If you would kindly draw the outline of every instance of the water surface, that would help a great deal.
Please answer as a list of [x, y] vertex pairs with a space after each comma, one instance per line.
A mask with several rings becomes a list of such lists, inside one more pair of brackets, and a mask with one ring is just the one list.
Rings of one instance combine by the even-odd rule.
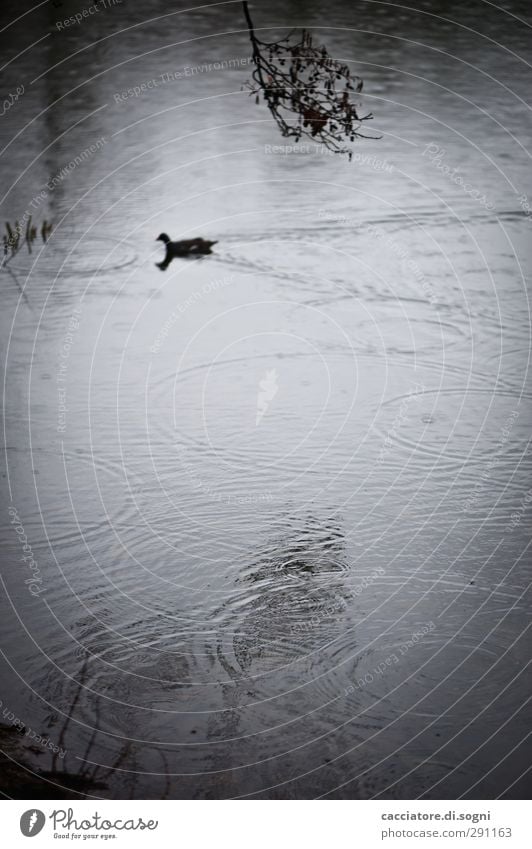
[[[527, 738], [530, 503], [530, 219], [522, 196], [530, 198], [529, 9], [524, 2], [458, 4], [417, 0], [412, 5], [276, 2], [252, 10], [266, 37], [282, 36], [289, 27], [309, 27], [365, 81], [365, 101], [381, 140], [357, 142], [353, 161], [314, 149], [285, 155], [268, 151], [283, 142], [267, 111], [241, 90], [249, 75], [249, 45], [239, 2], [169, 12], [166, 3], [113, 6], [81, 24], [59, 29], [56, 22], [78, 10], [74, 3], [41, 6], [3, 32], [5, 92], [23, 83], [26, 92], [1, 119], [3, 221], [29, 210], [56, 223], [50, 241], [16, 257], [2, 274], [2, 345], [6, 366], [3, 542], [3, 707], [67, 750], [53, 768], [96, 779], [89, 796], [148, 798], [517, 798], [526, 795]], [[178, 239], [197, 235], [220, 240], [211, 258], [174, 262], [164, 275], [158, 269], [161, 230]], [[9, 508], [16, 509], [43, 581], [31, 585]], [[11, 0], [5, 10], [6, 25], [21, 12]], [[47, 754], [32, 759], [36, 767], [51, 769]], [[45, 780], [61, 796], [60, 777]], [[156, 80], [138, 95], [127, 91]], [[69, 167], [92, 144], [97, 148]]]

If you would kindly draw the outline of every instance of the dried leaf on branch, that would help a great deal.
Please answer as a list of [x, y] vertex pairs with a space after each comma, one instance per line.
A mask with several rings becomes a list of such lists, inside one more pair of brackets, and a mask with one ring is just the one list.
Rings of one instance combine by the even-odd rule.
[[294, 138], [297, 142], [303, 136], [311, 137], [322, 143], [326, 148], [335, 153], [347, 154], [351, 160], [352, 152], [347, 145], [357, 138], [376, 138], [360, 132], [363, 122], [373, 119], [372, 113], [360, 115], [353, 99], [362, 90], [363, 82], [359, 77], [352, 75], [348, 66], [330, 57], [325, 47], [314, 45], [312, 35], [304, 29], [298, 35], [294, 30], [284, 39], [274, 42], [266, 42], [259, 39], [255, 33], [247, 2], [243, 4], [252, 45], [254, 68], [251, 81], [247, 84], [257, 103], [263, 97], [283, 136]]

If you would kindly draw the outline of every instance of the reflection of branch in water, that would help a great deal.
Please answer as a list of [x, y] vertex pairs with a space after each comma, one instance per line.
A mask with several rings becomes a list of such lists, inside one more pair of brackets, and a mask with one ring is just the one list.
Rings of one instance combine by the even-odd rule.
[[[86, 787], [86, 792], [93, 788], [107, 788], [107, 781], [121, 766], [132, 753], [133, 749], [133, 744], [129, 740], [119, 749], [116, 759], [108, 768], [96, 763], [91, 762], [90, 757], [96, 743], [98, 736], [101, 732], [101, 715], [100, 700], [98, 696], [94, 706], [95, 720], [83, 756], [79, 758], [81, 765], [75, 773], [68, 772], [65, 768], [64, 773], [57, 773], [67, 778], [67, 784], [74, 779]], [[66, 735], [76, 707], [79, 702], [81, 693], [85, 688], [89, 658], [85, 658], [78, 680], [78, 685], [73, 698], [59, 737], [60, 744], [65, 742]], [[52, 773], [55, 769], [56, 755], [52, 767]]]
[[[82, 757], [75, 759], [82, 764], [76, 769], [70, 769], [68, 762], [68, 745], [69, 733], [76, 709], [80, 704], [82, 691], [86, 688], [88, 659], [85, 659], [79, 674], [75, 689], [71, 697], [69, 707], [59, 732], [57, 751], [53, 753], [50, 770], [36, 768], [26, 761], [28, 750], [13, 738], [12, 728], [6, 728], [4, 735], [0, 726], [0, 743], [6, 738], [6, 744], [11, 752], [0, 753], [6, 789], [13, 798], [81, 798], [94, 795], [95, 790], [108, 790], [108, 781], [133, 752], [133, 745], [129, 741], [121, 746], [113, 762], [107, 767], [91, 761], [91, 755], [96, 745], [98, 735], [101, 731], [99, 698], [95, 707], [95, 722], [93, 726]], [[65, 752], [61, 767], [58, 762], [59, 749]]]
[[[305, 516], [292, 515], [287, 517], [288, 531], [276, 534], [267, 545], [260, 546], [260, 560], [251, 563], [239, 580], [241, 588], [238, 594], [238, 603], [226, 602], [215, 612], [215, 616], [227, 621], [228, 636], [221, 635], [217, 647], [218, 663], [233, 681], [242, 681], [253, 672], [264, 671], [298, 655], [304, 643], [316, 641], [316, 628], [327, 629], [342, 617], [348, 606], [347, 601], [350, 594], [344, 579], [348, 568], [348, 561], [343, 530], [337, 517], [320, 517], [310, 514]], [[242, 587], [250, 584], [254, 586], [243, 591]], [[231, 641], [231, 650], [225, 647]]]
[[157, 748], [156, 751], [159, 755], [162, 761], [164, 770], [164, 774], [166, 778], [165, 785], [165, 792], [160, 794], [159, 798], [169, 798], [171, 790], [171, 786], [170, 773], [169, 768], [168, 761], [164, 752]]
[[24, 289], [21, 285], [15, 273], [7, 266], [7, 262], [3, 261], [0, 265], [0, 271], [3, 267], [7, 271], [14, 280], [19, 290], [27, 305], [30, 306], [29, 301], [26, 294]]
[[271, 545], [263, 554], [263, 561], [246, 576], [245, 580], [253, 582], [269, 578], [272, 571], [283, 574], [284, 578], [291, 578], [301, 581], [304, 574], [345, 571], [348, 567], [344, 534], [337, 519], [333, 517], [322, 519], [309, 515], [303, 518], [296, 516], [287, 518], [290, 526], [286, 534], [272, 541]]
[[[71, 720], [75, 708], [78, 703], [83, 684], [86, 679], [86, 675], [88, 663], [88, 659], [86, 658], [83, 663], [80, 675], [78, 686], [71, 703], [70, 708], [61, 729], [58, 740], [58, 745], [62, 750], [64, 747], [65, 735]], [[54, 753], [52, 761], [52, 772], [56, 771], [57, 757], [58, 753]]]

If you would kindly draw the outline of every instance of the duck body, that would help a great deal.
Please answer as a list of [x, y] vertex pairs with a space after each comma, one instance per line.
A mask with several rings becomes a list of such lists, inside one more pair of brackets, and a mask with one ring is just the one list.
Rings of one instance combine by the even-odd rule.
[[166, 250], [166, 254], [164, 260], [156, 264], [161, 270], [165, 270], [174, 258], [206, 255], [212, 253], [212, 247], [218, 241], [211, 241], [200, 238], [196, 238], [177, 241], [171, 241], [169, 236], [164, 232], [157, 237], [157, 241], [161, 241], [165, 244]]

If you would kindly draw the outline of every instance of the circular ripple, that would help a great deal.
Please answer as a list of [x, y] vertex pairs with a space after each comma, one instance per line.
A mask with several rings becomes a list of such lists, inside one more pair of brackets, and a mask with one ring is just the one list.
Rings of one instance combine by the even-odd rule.
[[438, 458], [462, 463], [480, 461], [484, 462], [495, 456], [500, 457], [511, 453], [520, 454], [525, 451], [530, 437], [530, 433], [525, 414], [519, 410], [519, 397], [514, 393], [507, 391], [494, 392], [488, 389], [461, 389], [426, 390], [397, 396], [383, 403], [373, 428], [383, 441], [390, 440], [393, 445], [410, 451], [413, 455]]

